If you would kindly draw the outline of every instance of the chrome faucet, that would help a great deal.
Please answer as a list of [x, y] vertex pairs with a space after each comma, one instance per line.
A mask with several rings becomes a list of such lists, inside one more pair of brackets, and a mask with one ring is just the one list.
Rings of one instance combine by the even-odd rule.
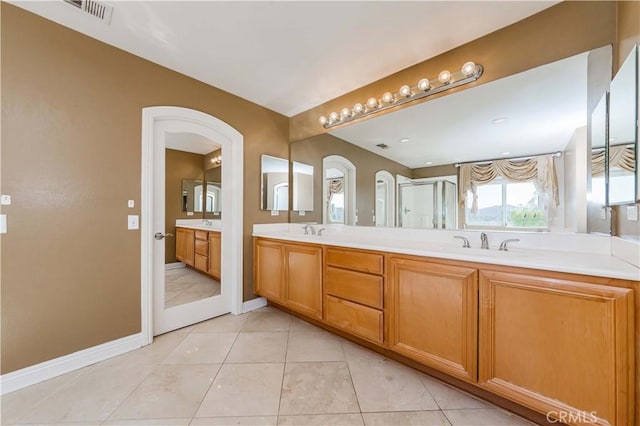
[[327, 228], [322, 228], [317, 231], [317, 236], [321, 236], [323, 231], [327, 230], [325, 229]]
[[302, 229], [305, 231], [305, 235], [309, 235], [309, 230], [311, 230], [311, 235], [316, 235], [316, 231], [315, 230], [311, 225], [307, 224], [305, 225], [304, 225]]
[[500, 244], [499, 249], [501, 251], [508, 251], [508, 249], [507, 244], [511, 242], [518, 242], [521, 240], [517, 239], [509, 239], [505, 240]]
[[454, 236], [454, 239], [459, 239], [463, 240], [463, 248], [471, 248], [469, 240], [467, 238], [460, 236]]
[[489, 249], [488, 237], [486, 233], [482, 232], [481, 235], [481, 248], [484, 249]]

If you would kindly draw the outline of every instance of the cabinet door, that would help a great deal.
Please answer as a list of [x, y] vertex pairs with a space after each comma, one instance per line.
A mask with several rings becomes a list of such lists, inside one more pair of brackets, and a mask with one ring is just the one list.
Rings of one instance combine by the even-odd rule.
[[208, 271], [211, 276], [217, 280], [220, 280], [221, 274], [221, 233], [217, 232], [209, 232], [208, 236], [209, 246], [208, 263], [209, 261], [209, 269]]
[[275, 302], [282, 303], [283, 299], [283, 292], [285, 276], [284, 271], [284, 246], [282, 243], [269, 241], [259, 239], [255, 242], [254, 265], [254, 279], [255, 293]]
[[195, 254], [195, 235], [193, 230], [182, 228], [176, 228], [176, 259], [190, 266], [194, 266]]
[[633, 364], [633, 316], [632, 291], [628, 289], [504, 272], [482, 271], [480, 277], [480, 296], [479, 373], [480, 385], [493, 392], [540, 412], [570, 424], [599, 424], [624, 425], [633, 423]]
[[322, 317], [322, 247], [292, 244], [287, 244], [285, 249], [286, 251], [286, 274], [285, 305], [291, 309], [303, 314], [321, 319]]
[[389, 315], [391, 319], [389, 327], [389, 343], [392, 350], [434, 368], [466, 381], [475, 382], [477, 370], [477, 269], [437, 264], [425, 261], [400, 258], [392, 258], [390, 262], [389, 287], [391, 291]]

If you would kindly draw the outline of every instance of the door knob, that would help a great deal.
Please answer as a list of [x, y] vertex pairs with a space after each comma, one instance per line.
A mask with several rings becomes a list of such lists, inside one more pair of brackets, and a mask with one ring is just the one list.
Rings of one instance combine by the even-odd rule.
[[155, 232], [154, 238], [157, 240], [161, 240], [165, 238], [166, 237], [173, 237], [173, 234], [169, 233], [165, 234], [160, 233], [162, 232], [157, 232], [156, 234]]

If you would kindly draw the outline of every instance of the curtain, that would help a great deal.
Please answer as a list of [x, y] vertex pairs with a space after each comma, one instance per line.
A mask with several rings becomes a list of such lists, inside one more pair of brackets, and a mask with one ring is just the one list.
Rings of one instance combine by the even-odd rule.
[[472, 212], [478, 213], [477, 192], [477, 186], [489, 183], [501, 176], [512, 182], [534, 182], [537, 191], [550, 197], [554, 201], [555, 206], [559, 206], [559, 197], [557, 177], [552, 155], [543, 155], [524, 160], [516, 161], [505, 159], [496, 160], [489, 163], [469, 163], [460, 165], [460, 176], [459, 197], [460, 205], [464, 206], [467, 192], [471, 191], [473, 195]]
[[[338, 194], [343, 192], [344, 188], [344, 182], [343, 178], [339, 178], [335, 179], [328, 179], [328, 188], [327, 209], [327, 213], [329, 213], [330, 205], [334, 194]], [[329, 215], [326, 216], [329, 217]]]
[[[609, 168], [617, 167], [630, 172], [635, 172], [635, 154], [636, 150], [634, 145], [618, 145], [614, 146], [609, 146]], [[596, 154], [592, 154], [592, 176], [599, 176], [605, 174], [605, 152], [603, 151]]]

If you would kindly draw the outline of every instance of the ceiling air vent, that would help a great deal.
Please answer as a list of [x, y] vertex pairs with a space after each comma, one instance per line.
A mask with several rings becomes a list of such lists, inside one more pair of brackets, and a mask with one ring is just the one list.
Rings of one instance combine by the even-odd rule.
[[105, 3], [99, 1], [93, 0], [63, 0], [66, 2], [91, 15], [100, 20], [106, 24], [109, 24], [113, 11], [113, 7]]
[[381, 149], [389, 149], [389, 146], [383, 143], [379, 143], [381, 144], [377, 144], [376, 146]]

